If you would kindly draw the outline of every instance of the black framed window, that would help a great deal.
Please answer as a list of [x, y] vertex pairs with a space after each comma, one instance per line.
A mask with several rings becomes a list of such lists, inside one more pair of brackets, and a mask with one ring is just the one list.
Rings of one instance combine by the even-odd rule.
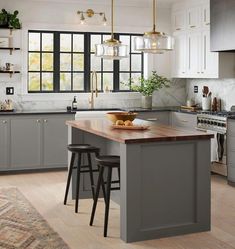
[[138, 78], [143, 75], [143, 69], [144, 65], [143, 54], [134, 51], [133, 46], [134, 38], [137, 34], [115, 34], [115, 39], [120, 39], [123, 43], [128, 45], [130, 56], [126, 59], [120, 61], [104, 60], [95, 56], [95, 44], [98, 44], [110, 38], [110, 34], [104, 33], [61, 32], [55, 31], [37, 31], [31, 30], [28, 35], [28, 93], [56, 92], [86, 92], [90, 91], [91, 84], [91, 73], [96, 70], [98, 77], [98, 90], [102, 91], [106, 89], [116, 92], [121, 91], [130, 91], [130, 86], [119, 82], [128, 82], [129, 78], [132, 78], [138, 82]]

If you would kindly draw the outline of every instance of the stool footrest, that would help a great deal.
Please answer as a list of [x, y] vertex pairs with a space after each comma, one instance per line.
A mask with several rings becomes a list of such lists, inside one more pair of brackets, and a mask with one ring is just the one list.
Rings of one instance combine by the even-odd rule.
[[114, 187], [109, 190], [120, 190], [120, 187]]

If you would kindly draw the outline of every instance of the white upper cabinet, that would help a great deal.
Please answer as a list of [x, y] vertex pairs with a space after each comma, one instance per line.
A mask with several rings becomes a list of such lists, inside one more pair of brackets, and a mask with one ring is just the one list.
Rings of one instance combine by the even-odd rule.
[[207, 27], [210, 26], [210, 5], [208, 4], [204, 4], [202, 7], [202, 14], [201, 12], [202, 16], [202, 25], [203, 27]]
[[175, 35], [175, 48], [173, 51], [174, 57], [173, 55], [172, 68], [172, 76], [175, 77], [180, 77], [184, 78], [186, 73], [186, 57], [187, 59], [186, 51], [185, 46], [186, 48], [186, 35], [183, 33], [180, 32]]
[[172, 21], [173, 33], [175, 40], [175, 46], [174, 51], [172, 54], [172, 77], [179, 78], [231, 78], [235, 77], [235, 54], [231, 53], [219, 53], [210, 51], [210, 13], [209, 0], [204, 0], [206, 1], [184, 2], [173, 5], [172, 12]]
[[176, 31], [181, 31], [185, 30], [186, 26], [186, 14], [184, 10], [177, 10], [172, 13], [172, 22], [173, 30]]
[[201, 7], [197, 6], [193, 6], [195, 7], [191, 7], [187, 9], [187, 27], [189, 30], [193, 30], [198, 29], [201, 27], [201, 21], [202, 23], [201, 16]]

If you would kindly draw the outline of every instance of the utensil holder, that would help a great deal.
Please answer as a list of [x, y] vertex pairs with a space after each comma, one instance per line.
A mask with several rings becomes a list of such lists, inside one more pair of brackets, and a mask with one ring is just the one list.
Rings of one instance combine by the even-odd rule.
[[206, 111], [211, 110], [211, 97], [203, 97], [202, 100], [202, 110]]

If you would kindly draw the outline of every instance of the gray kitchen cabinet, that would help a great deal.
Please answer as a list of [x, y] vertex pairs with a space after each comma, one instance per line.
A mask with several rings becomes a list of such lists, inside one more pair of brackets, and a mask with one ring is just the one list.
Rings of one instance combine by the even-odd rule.
[[39, 117], [33, 116], [35, 117], [29, 116], [22, 117], [15, 117], [11, 119], [10, 124], [10, 129], [11, 133], [10, 140], [10, 160], [11, 164], [10, 169], [22, 169], [35, 168], [39, 168], [41, 164], [41, 121]]
[[68, 133], [68, 129], [66, 125], [66, 120], [68, 120], [72, 119], [70, 115], [61, 115], [59, 116], [54, 116], [52, 117], [46, 116], [42, 118], [43, 129], [42, 131], [43, 153], [43, 166], [48, 168], [57, 167], [61, 167], [67, 165], [67, 151]]
[[234, 186], [235, 184], [235, 120], [231, 119], [228, 119], [227, 136], [227, 165], [228, 169], [227, 176], [228, 182], [233, 184]]
[[66, 123], [65, 125], [66, 120], [74, 120], [74, 114], [68, 114], [36, 115], [11, 115], [7, 118], [0, 118], [0, 171], [22, 170], [33, 169], [39, 169], [54, 168], [67, 167], [67, 149], [68, 133]]
[[3, 169], [7, 169], [9, 166], [9, 139], [8, 141], [9, 133], [9, 119], [7, 118], [3, 119], [0, 119], [0, 170]]
[[171, 125], [174, 127], [179, 127], [187, 129], [194, 130], [196, 128], [197, 124], [197, 115], [192, 114], [188, 113], [172, 112], [171, 113]]
[[153, 111], [149, 112], [139, 112], [137, 118], [142, 119], [148, 121], [155, 122], [156, 124], [160, 124], [169, 125], [170, 121], [170, 112], [162, 112]]

